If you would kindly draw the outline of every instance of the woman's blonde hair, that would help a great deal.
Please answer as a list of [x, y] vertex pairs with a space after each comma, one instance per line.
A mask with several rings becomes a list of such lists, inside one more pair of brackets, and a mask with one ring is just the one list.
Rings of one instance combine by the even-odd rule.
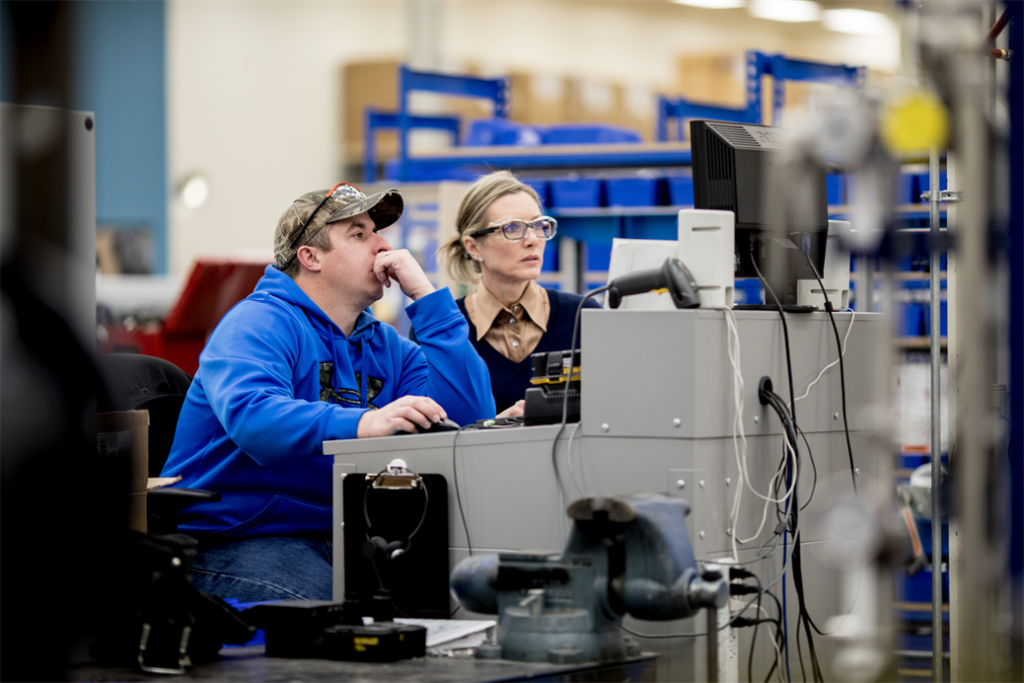
[[470, 187], [461, 202], [456, 217], [456, 233], [439, 248], [438, 254], [452, 278], [459, 282], [465, 283], [476, 282], [481, 272], [480, 264], [470, 256], [463, 242], [464, 237], [473, 231], [487, 227], [487, 213], [493, 202], [503, 196], [522, 192], [528, 194], [540, 206], [541, 202], [537, 192], [531, 187], [521, 182], [510, 171], [497, 171], [481, 177]]

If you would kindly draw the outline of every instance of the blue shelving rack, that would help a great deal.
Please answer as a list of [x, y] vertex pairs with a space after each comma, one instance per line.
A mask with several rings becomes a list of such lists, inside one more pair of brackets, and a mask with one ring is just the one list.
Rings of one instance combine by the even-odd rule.
[[768, 54], [750, 50], [746, 54], [746, 105], [742, 108], [733, 108], [699, 103], [683, 98], [659, 97], [657, 108], [656, 139], [663, 142], [670, 140], [669, 122], [675, 121], [676, 140], [685, 140], [684, 121], [688, 119], [705, 118], [748, 123], [762, 123], [762, 76], [769, 75], [773, 78], [772, 121], [776, 126], [780, 122], [785, 104], [785, 83], [789, 81], [818, 82], [850, 87], [862, 92], [865, 83], [866, 67], [855, 67], [793, 59], [781, 54]]

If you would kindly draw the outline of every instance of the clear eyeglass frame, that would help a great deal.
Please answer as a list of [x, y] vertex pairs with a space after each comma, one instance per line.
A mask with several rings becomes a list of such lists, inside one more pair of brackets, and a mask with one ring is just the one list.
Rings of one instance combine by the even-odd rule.
[[552, 239], [557, 233], [557, 220], [548, 216], [542, 216], [531, 221], [520, 219], [509, 219], [492, 223], [488, 227], [475, 231], [467, 236], [476, 237], [500, 231], [504, 238], [510, 241], [519, 241], [525, 238], [528, 229], [532, 229], [537, 237], [547, 240]]

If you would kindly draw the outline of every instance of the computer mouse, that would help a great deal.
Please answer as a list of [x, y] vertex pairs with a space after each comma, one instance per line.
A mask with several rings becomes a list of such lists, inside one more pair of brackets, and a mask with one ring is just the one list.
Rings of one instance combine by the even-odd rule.
[[456, 431], [460, 429], [459, 425], [453, 421], [447, 418], [443, 418], [438, 423], [433, 423], [430, 429], [424, 431], [420, 429], [420, 433], [431, 433], [452, 431]]
[[[459, 430], [460, 426], [456, 423], [448, 418], [445, 418], [436, 423], [433, 423], [431, 427], [425, 430], [419, 427], [417, 427], [419, 431], [415, 433], [422, 434], [455, 431]], [[395, 435], [403, 435], [412, 434], [412, 432], [402, 431], [398, 431]]]

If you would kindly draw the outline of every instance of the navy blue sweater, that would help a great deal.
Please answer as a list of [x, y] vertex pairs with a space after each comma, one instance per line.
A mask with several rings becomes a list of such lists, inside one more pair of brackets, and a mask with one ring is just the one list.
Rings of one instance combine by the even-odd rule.
[[[468, 315], [465, 305], [465, 297], [455, 301], [469, 324], [470, 341], [486, 364], [490, 373], [492, 390], [499, 413], [525, 397], [532, 373], [530, 356], [516, 364], [501, 354], [485, 340], [477, 341], [477, 329]], [[568, 350], [571, 344], [575, 314], [582, 295], [558, 292], [547, 288], [550, 310], [547, 330], [532, 353]], [[591, 299], [584, 305], [588, 308], [600, 308], [600, 304]], [[577, 347], [581, 346], [578, 339]]]

